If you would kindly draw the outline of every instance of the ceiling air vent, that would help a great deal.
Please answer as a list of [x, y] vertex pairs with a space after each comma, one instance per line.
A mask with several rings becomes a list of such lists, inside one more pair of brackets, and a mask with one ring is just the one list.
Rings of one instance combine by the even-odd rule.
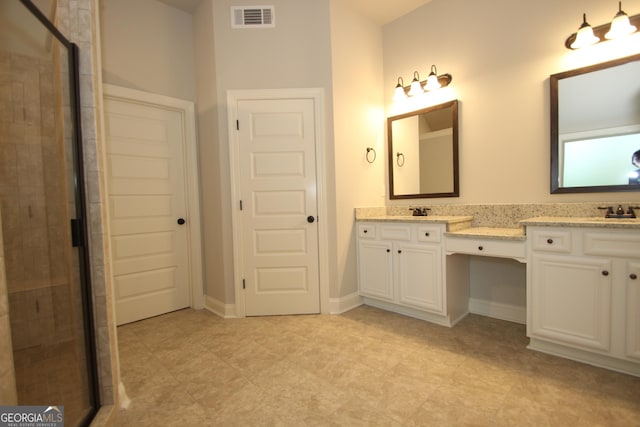
[[275, 27], [275, 15], [274, 6], [233, 6], [231, 9], [232, 28], [266, 28]]

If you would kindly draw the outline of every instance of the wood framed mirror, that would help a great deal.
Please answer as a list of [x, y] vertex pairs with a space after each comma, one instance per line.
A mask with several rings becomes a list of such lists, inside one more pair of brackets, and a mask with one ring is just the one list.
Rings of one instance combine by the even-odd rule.
[[633, 175], [640, 173], [640, 166], [634, 166], [631, 159], [640, 148], [640, 54], [556, 74], [550, 76], [550, 107], [551, 193], [575, 193], [629, 191], [640, 191], [640, 183]]
[[458, 148], [458, 99], [448, 102], [405, 114], [389, 117], [387, 121], [388, 145], [389, 185], [390, 199], [432, 198], [441, 197], [459, 197]]

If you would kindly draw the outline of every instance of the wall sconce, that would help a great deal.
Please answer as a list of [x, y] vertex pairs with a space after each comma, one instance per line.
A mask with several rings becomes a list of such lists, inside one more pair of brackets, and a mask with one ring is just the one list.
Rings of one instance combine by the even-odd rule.
[[565, 47], [573, 50], [583, 48], [598, 43], [604, 39], [611, 40], [616, 39], [635, 32], [640, 24], [640, 14], [629, 17], [621, 8], [621, 0], [619, 3], [619, 9], [617, 13], [610, 24], [604, 24], [593, 28], [586, 22], [586, 14], [583, 14], [583, 22], [577, 32], [570, 35], [565, 42]]
[[448, 86], [452, 80], [452, 75], [447, 73], [440, 75], [437, 74], [437, 69], [435, 65], [431, 65], [431, 71], [426, 81], [420, 81], [420, 79], [418, 71], [414, 71], [414, 77], [410, 86], [405, 86], [402, 77], [398, 77], [397, 86], [396, 84], [393, 100], [397, 101], [426, 92]]

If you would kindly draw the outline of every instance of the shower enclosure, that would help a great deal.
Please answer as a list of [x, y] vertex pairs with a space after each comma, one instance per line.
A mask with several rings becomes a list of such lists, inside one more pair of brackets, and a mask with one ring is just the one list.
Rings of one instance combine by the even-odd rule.
[[2, 231], [12, 348], [1, 348], [1, 352], [12, 351], [18, 405], [64, 406], [65, 426], [88, 425], [98, 409], [98, 394], [89, 279], [87, 238], [82, 163], [78, 83], [78, 50], [54, 26], [57, 0], [1, 0], [0, 5], [0, 215]]

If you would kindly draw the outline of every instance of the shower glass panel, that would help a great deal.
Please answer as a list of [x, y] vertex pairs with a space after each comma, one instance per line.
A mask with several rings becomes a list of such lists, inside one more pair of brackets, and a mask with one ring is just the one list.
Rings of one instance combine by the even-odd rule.
[[95, 356], [87, 263], [85, 207], [82, 182], [77, 83], [77, 47], [65, 39], [50, 22], [55, 22], [56, 0], [1, 0], [0, 5], [0, 203], [12, 342], [12, 349], [0, 349], [13, 352], [18, 405], [64, 406], [65, 426], [87, 425], [96, 413], [98, 404]]

